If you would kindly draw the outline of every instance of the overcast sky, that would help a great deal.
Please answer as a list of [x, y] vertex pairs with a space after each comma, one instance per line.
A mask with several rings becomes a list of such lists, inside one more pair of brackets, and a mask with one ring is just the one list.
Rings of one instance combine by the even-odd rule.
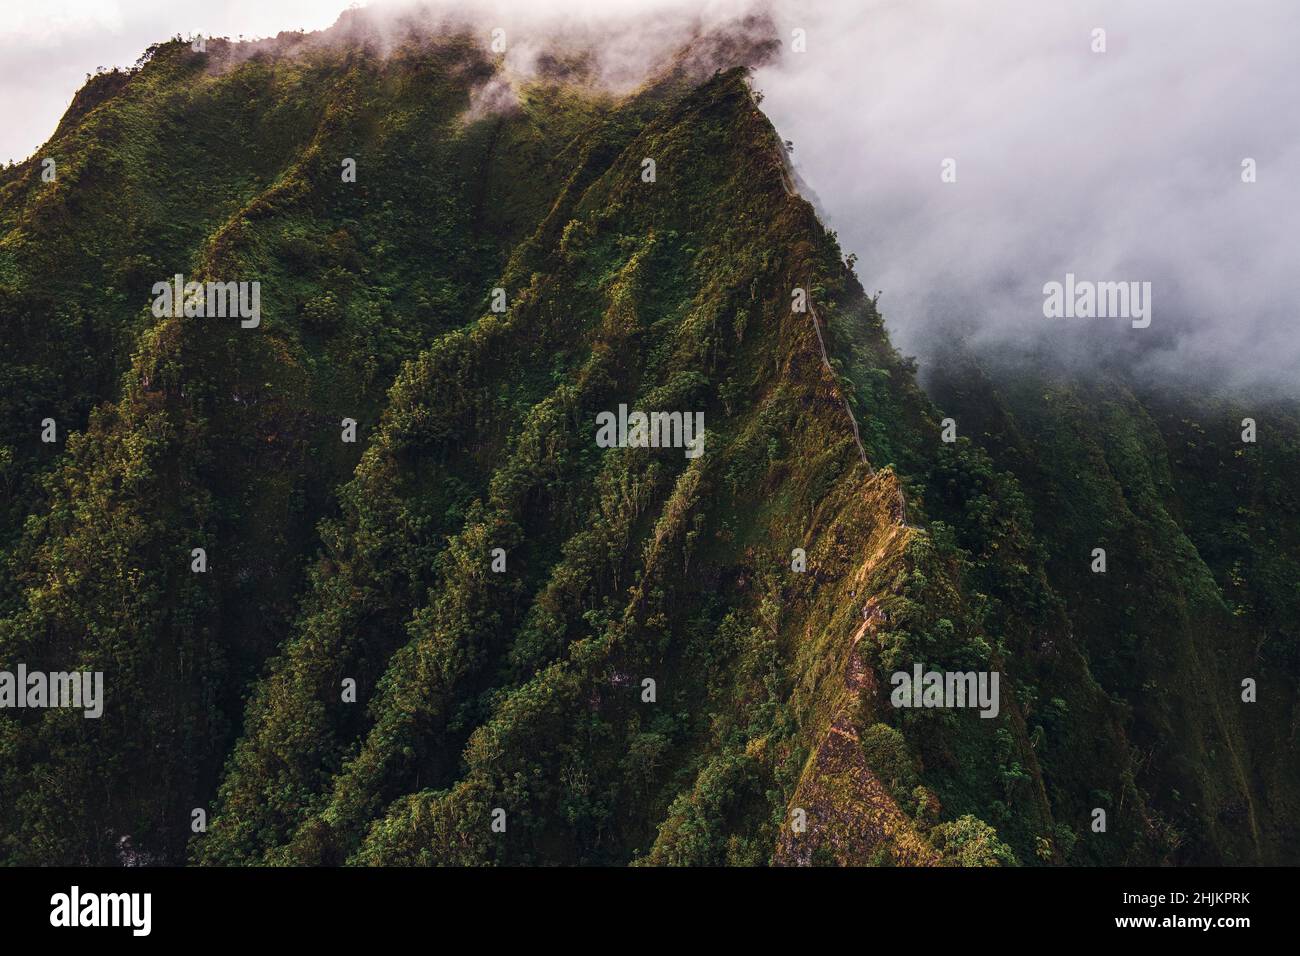
[[[1161, 343], [1149, 359], [1152, 372], [1229, 366], [1242, 384], [1272, 383], [1300, 396], [1299, 258], [1300, 207], [1300, 4], [1289, 0], [861, 0], [770, 3], [785, 51], [755, 78], [781, 135], [795, 142], [795, 164], [846, 250], [859, 254], [858, 272], [869, 291], [883, 290], [881, 305], [897, 345], [925, 359], [959, 328], [993, 346], [1056, 336], [1066, 350], [1069, 330], [1042, 315], [1042, 286], [1073, 271], [1080, 279], [1152, 282], [1152, 327], [1140, 331], [1121, 320], [1089, 320], [1119, 345]], [[85, 75], [99, 66], [130, 66], [147, 46], [179, 32], [250, 37], [329, 26], [347, 4], [338, 0], [43, 0], [9, 7], [0, 23], [0, 160], [26, 158], [49, 136]], [[609, 46], [658, 57], [651, 30], [695, 13], [722, 15], [746, 7], [746, 0], [549, 0], [463, 0], [455, 9], [480, 9], [489, 21], [503, 8], [581, 17], [610, 9], [627, 27]], [[1241, 163], [1249, 157], [1257, 163], [1257, 182], [1243, 184]], [[790, 50], [793, 29], [807, 30], [807, 53]], [[941, 163], [956, 160], [956, 183], [941, 182]], [[1106, 30], [1106, 52], [1093, 52], [1097, 27]]]
[[269, 36], [286, 29], [319, 29], [330, 25], [347, 4], [344, 0], [30, 0], [9, 0], [0, 22], [0, 161], [20, 161], [31, 155], [49, 136], [87, 74], [100, 66], [130, 67], [148, 46], [179, 33], [204, 32], [213, 35]]
[[[765, 110], [796, 145], [794, 159], [845, 246], [861, 256], [858, 271], [869, 291], [883, 290], [881, 305], [897, 345], [925, 358], [936, 334], [949, 337], [963, 324], [992, 346], [1015, 346], [1046, 334], [1057, 350], [1067, 349], [1064, 321], [1042, 316], [1043, 285], [1073, 271], [1080, 279], [1152, 281], [1153, 315], [1147, 330], [1116, 320], [1078, 320], [1120, 348], [1161, 343], [1147, 355], [1150, 371], [1201, 376], [1223, 363], [1240, 384], [1278, 383], [1300, 396], [1300, 53], [1300, 4], [1289, 0], [1069, 0], [883, 0], [855, 13], [842, 4], [818, 3], [807, 56], [790, 55], [760, 75]], [[957, 160], [957, 182], [941, 182], [941, 162]], [[1242, 183], [1242, 160], [1257, 163], [1257, 182]], [[1094, 28], [1106, 30], [1106, 53], [1092, 52]]]

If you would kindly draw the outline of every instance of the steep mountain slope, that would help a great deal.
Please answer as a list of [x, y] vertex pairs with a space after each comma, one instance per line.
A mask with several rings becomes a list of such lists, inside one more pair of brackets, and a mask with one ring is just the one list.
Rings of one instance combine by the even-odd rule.
[[[191, 863], [984, 864], [1286, 861], [1294, 858], [1297, 503], [1287, 476], [1300, 456], [1294, 413], [1278, 409], [1278, 440], [1237, 469], [1226, 432], [1207, 448], [1191, 400], [1105, 391], [955, 360], [926, 397], [814, 209], [792, 190], [781, 144], [737, 67], [763, 55], [764, 45], [706, 36], [635, 93], [617, 97], [584, 83], [582, 58], [555, 62], [503, 107], [500, 66], [470, 36], [417, 34], [381, 50], [358, 13], [321, 38], [288, 37], [260, 54], [214, 40], [204, 56], [170, 42], [132, 75], [99, 77], [83, 91], [46, 151], [63, 158], [57, 183], [41, 183], [37, 159], [0, 175], [0, 303], [7, 351], [5, 567], [0, 666], [105, 671], [105, 718], [58, 710], [0, 713], [0, 846], [8, 862], [112, 862], [124, 857]], [[145, 307], [151, 285], [175, 273], [262, 282], [262, 321], [156, 317]], [[891, 707], [889, 675], [913, 668], [1000, 672], [1000, 713]], [[704, 413], [703, 454], [678, 447], [599, 447], [596, 416], [620, 408]], [[1240, 703], [1240, 676], [1259, 678], [1260, 703]], [[67, 444], [40, 445], [46, 408]], [[1094, 546], [1112, 556], [1106, 576], [1087, 571]], [[1222, 486], [1246, 496], [1245, 515], [1225, 509]], [[340, 440], [342, 418], [358, 421], [356, 445]], [[191, 571], [193, 547], [206, 548], [209, 570]], [[956, 443], [940, 437], [945, 414], [960, 425]], [[1107, 832], [1091, 832], [1093, 808], [1107, 810]], [[182, 128], [207, 138], [172, 147]]]
[[[242, 709], [243, 688], [285, 634], [316, 525], [337, 483], [357, 462], [359, 446], [339, 441], [345, 416], [367, 433], [399, 363], [483, 302], [510, 248], [541, 219], [570, 168], [562, 152], [598, 104], [544, 89], [519, 112], [467, 123], [460, 120], [490, 67], [469, 39], [454, 37], [409, 59], [329, 44], [246, 59], [218, 40], [203, 55], [176, 41], [157, 50], [147, 65], [91, 102], [109, 78], [94, 80], [45, 152], [58, 158], [58, 179], [43, 184], [36, 159], [6, 174], [5, 199], [6, 348], [16, 380], [5, 391], [11, 511], [5, 529], [16, 592], [0, 632], [6, 660], [107, 670], [116, 716], [92, 727], [55, 712], [5, 721], [7, 794], [33, 803], [13, 837], [38, 859], [104, 859], [120, 833], [175, 858], [189, 826], [177, 827], [210, 788]], [[231, 320], [157, 319], [146, 309], [152, 284], [180, 271], [188, 279], [260, 281], [265, 319], [255, 330]], [[82, 326], [47, 322], [43, 302], [66, 294]], [[191, 548], [205, 547], [212, 567], [206, 575], [191, 573]], [[59, 423], [58, 449], [39, 441], [46, 414]], [[356, 183], [343, 182], [341, 161], [350, 157], [359, 163]], [[197, 130], [196, 160], [175, 143]], [[78, 279], [74, 293], [58, 286], [67, 275]]]
[[[1300, 507], [1293, 475], [1300, 448], [1300, 418], [1294, 405], [1272, 401], [1205, 398], [1133, 383], [1122, 371], [1071, 373], [1021, 361], [976, 368], [967, 355], [936, 371], [933, 392], [946, 407], [962, 409], [962, 424], [1028, 491], [1047, 554], [1046, 570], [1069, 607], [1069, 616], [1099, 683], [1133, 710], [1128, 734], [1141, 757], [1144, 778], [1160, 783], [1162, 810], [1178, 824], [1185, 855], [1200, 859], [1283, 862], [1295, 858], [1296, 707], [1300, 564], [1296, 544]], [[1098, 546], [1106, 550], [1107, 572], [1093, 573], [1091, 554]], [[1249, 417], [1261, 429], [1256, 442], [1242, 441], [1243, 421]], [[1256, 682], [1258, 701], [1242, 703], [1243, 679]]]

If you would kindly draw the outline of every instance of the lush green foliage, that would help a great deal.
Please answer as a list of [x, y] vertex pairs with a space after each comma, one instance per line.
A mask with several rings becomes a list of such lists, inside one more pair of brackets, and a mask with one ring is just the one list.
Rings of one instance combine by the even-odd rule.
[[[0, 372], [0, 476], [8, 492], [0, 521], [0, 666], [103, 669], [109, 694], [102, 721], [60, 710], [0, 714], [0, 856], [11, 862], [113, 862], [122, 836], [158, 860], [204, 863], [1032, 864], [1294, 859], [1297, 572], [1296, 418], [1278, 408], [1276, 439], [1242, 453], [1230, 433], [1235, 409], [1016, 375], [1000, 390], [975, 363], [955, 362], [933, 389], [965, 437], [940, 442], [938, 413], [809, 204], [784, 190], [781, 146], [738, 70], [695, 78], [676, 68], [621, 99], [553, 79], [523, 87], [518, 109], [479, 113], [474, 96], [496, 67], [454, 36], [379, 55], [323, 43], [245, 59], [214, 40], [211, 65], [177, 42], [160, 47], [142, 69], [89, 82], [45, 151], [60, 158], [57, 183], [41, 183], [36, 159], [0, 173], [0, 333], [10, 360]], [[262, 281], [263, 326], [151, 316], [148, 288], [173, 274]], [[1001, 671], [1001, 715], [890, 708], [887, 675], [912, 666]], [[595, 447], [594, 415], [619, 407], [705, 411], [707, 451]], [[824, 366], [810, 315], [790, 311], [793, 288], [809, 289], [834, 359]], [[1265, 692], [1249, 715], [1233, 704], [1240, 676], [1257, 676]], [[1107, 547], [1111, 573], [1087, 572], [1092, 547]], [[56, 448], [38, 441], [46, 415], [61, 423]], [[844, 403], [854, 410], [869, 463], [861, 463]], [[342, 417], [360, 422], [356, 446], [338, 440]], [[1109, 808], [1109, 833], [1088, 830], [1096, 806]], [[210, 811], [208, 832], [191, 837], [194, 807]], [[210, 571], [190, 572], [193, 547], [207, 549]], [[358, 159], [357, 183], [340, 180], [342, 158]], [[806, 549], [808, 571], [791, 570], [792, 549]], [[509, 307], [491, 312], [490, 289], [500, 286]]]

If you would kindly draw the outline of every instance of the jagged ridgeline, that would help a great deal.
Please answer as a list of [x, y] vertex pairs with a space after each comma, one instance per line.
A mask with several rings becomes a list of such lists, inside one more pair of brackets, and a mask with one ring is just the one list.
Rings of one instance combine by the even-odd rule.
[[[0, 670], [103, 671], [104, 716], [31, 708], [0, 713], [0, 855], [11, 863], [384, 864], [998, 864], [1294, 861], [1297, 526], [1295, 416], [1276, 410], [1272, 443], [1234, 445], [1230, 408], [1172, 401], [954, 364], [927, 399], [814, 209], [790, 190], [783, 150], [736, 63], [755, 62], [764, 46], [704, 37], [635, 92], [614, 95], [586, 82], [583, 58], [554, 58], [507, 96], [498, 62], [470, 35], [423, 36], [382, 51], [348, 30], [250, 55], [225, 42], [163, 44], [139, 71], [94, 78], [32, 161], [0, 173], [0, 333], [5, 339]], [[890, 674], [913, 669], [999, 673], [998, 713], [892, 707]], [[260, 282], [260, 323], [154, 314], [150, 290], [179, 272], [188, 280]], [[621, 408], [704, 413], [703, 451], [597, 445], [597, 417]], [[1107, 573], [1088, 571], [1092, 547], [1108, 549]], [[1241, 678], [1258, 680], [1259, 702], [1241, 702]], [[944, 416], [958, 419], [960, 439], [942, 441]], [[1239, 513], [1214, 488], [1242, 494]]]

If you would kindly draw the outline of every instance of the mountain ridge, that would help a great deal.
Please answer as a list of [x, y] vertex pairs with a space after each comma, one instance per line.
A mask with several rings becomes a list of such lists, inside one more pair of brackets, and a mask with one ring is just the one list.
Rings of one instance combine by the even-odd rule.
[[[1300, 454], [1298, 418], [1279, 410], [1282, 439], [1251, 465], [1258, 516], [1236, 521], [1194, 492], [1196, 476], [1232, 474], [1187, 443], [1203, 403], [1132, 392], [1110, 402], [1085, 382], [1025, 377], [958, 353], [923, 393], [839, 247], [792, 185], [782, 145], [738, 67], [700, 76], [698, 55], [622, 97], [574, 84], [564, 69], [519, 84], [517, 107], [474, 115], [475, 93], [500, 70], [469, 37], [453, 35], [400, 44], [384, 55], [322, 42], [294, 55], [243, 58], [216, 72], [183, 43], [164, 44], [128, 79], [93, 79], [51, 141], [74, 156], [44, 193], [35, 160], [0, 175], [0, 296], [9, 348], [3, 440], [18, 489], [5, 515], [0, 660], [105, 669], [110, 717], [90, 727], [62, 711], [0, 717], [0, 848], [9, 862], [153, 861], [207, 864], [923, 864], [1273, 862], [1294, 857], [1294, 646], [1295, 495], [1278, 478]], [[129, 305], [171, 272], [264, 282], [263, 327], [149, 316]], [[1003, 674], [1001, 718], [890, 707], [884, 674], [918, 665]], [[594, 415], [617, 406], [704, 409], [707, 452], [594, 446]], [[1205, 660], [1226, 657], [1235, 671], [1255, 667], [1273, 699], [1238, 717], [1235, 684]], [[97, 282], [62, 280], [61, 325], [44, 327], [53, 264], [84, 260]], [[168, 168], [165, 132], [179, 125], [211, 135]], [[40, 448], [34, 423], [55, 407], [67, 450]], [[1085, 573], [1096, 542], [1129, 577]], [[956, 416], [959, 439], [944, 442], [941, 407]], [[109, 343], [95, 362], [66, 343]], [[338, 439], [343, 417], [357, 421], [356, 445]], [[205, 548], [210, 571], [190, 571], [193, 547]], [[357, 182], [339, 177], [340, 160], [356, 155]], [[1109, 833], [1089, 830], [1096, 807], [1108, 811]], [[1274, 656], [1251, 653], [1262, 631]]]

